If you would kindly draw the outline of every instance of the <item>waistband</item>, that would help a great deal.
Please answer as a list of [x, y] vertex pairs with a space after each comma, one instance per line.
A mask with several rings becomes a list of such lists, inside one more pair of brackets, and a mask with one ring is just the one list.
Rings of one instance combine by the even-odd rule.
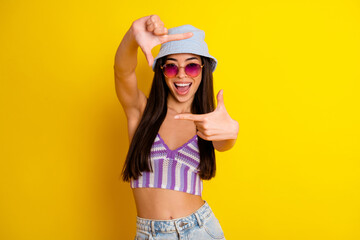
[[137, 216], [137, 222], [136, 224], [137, 230], [141, 230], [151, 232], [154, 237], [156, 232], [160, 232], [164, 233], [165, 232], [171, 233], [172, 232], [180, 232], [193, 227], [197, 225], [202, 226], [203, 222], [213, 214], [213, 212], [206, 200], [204, 200], [204, 204], [195, 212], [187, 216], [180, 218], [169, 220], [157, 220], [141, 218]]

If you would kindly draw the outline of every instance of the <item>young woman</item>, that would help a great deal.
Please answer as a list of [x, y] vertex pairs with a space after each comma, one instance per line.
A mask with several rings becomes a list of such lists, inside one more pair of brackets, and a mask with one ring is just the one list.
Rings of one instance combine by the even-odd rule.
[[[135, 20], [125, 35], [116, 53], [114, 66], [116, 91], [119, 100], [126, 114], [130, 146], [122, 173], [123, 181], [130, 181], [137, 209], [137, 230], [135, 239], [225, 239], [224, 234], [219, 222], [206, 201], [201, 198], [203, 178], [208, 180], [215, 176], [216, 165], [214, 150], [225, 151], [233, 147], [237, 138], [239, 127], [238, 122], [232, 119], [227, 112], [224, 104], [222, 90], [217, 94], [217, 107], [214, 106], [213, 79], [212, 73], [216, 68], [217, 60], [208, 53], [204, 32], [190, 25], [185, 25], [167, 30], [157, 14]], [[138, 88], [135, 72], [137, 62], [137, 51], [139, 46], [143, 52], [149, 64], [154, 69], [154, 77], [148, 99]], [[150, 50], [161, 43], [159, 55], [154, 59]]]

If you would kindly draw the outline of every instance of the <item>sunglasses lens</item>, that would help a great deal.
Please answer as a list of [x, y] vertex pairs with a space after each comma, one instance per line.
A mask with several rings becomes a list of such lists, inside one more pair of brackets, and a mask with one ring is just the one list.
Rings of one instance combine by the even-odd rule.
[[201, 65], [195, 63], [191, 63], [189, 64], [185, 67], [185, 71], [188, 76], [195, 77], [199, 75], [201, 70]]
[[176, 76], [178, 71], [178, 67], [174, 64], [166, 64], [163, 69], [164, 73], [167, 77], [174, 77]]

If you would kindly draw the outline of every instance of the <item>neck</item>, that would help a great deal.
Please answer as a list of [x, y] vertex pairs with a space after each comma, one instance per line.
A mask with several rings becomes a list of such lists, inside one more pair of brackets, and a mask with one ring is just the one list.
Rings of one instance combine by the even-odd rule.
[[193, 98], [186, 102], [179, 102], [174, 99], [170, 97], [168, 97], [167, 105], [168, 109], [170, 109], [178, 113], [178, 114], [183, 113], [191, 113], [191, 107], [193, 100]]

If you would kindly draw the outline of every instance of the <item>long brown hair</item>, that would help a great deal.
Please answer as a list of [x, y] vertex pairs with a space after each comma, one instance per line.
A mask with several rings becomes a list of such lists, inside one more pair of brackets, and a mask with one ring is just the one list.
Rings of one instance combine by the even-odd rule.
[[[122, 177], [123, 181], [130, 181], [130, 178], [137, 179], [143, 171], [153, 171], [149, 157], [152, 145], [161, 126], [167, 114], [167, 99], [169, 92], [168, 86], [166, 84], [164, 75], [160, 67], [166, 62], [166, 56], [158, 59], [155, 66], [155, 71], [152, 85], [145, 109], [140, 122], [133, 136], [122, 171]], [[214, 111], [215, 107], [214, 101], [213, 78], [212, 72], [215, 62], [210, 58], [200, 56], [204, 66], [202, 69], [202, 80], [195, 94], [191, 109], [192, 114], [202, 114]], [[199, 174], [200, 178], [208, 180], [215, 176], [216, 170], [216, 164], [214, 148], [212, 142], [198, 137], [198, 143], [200, 154]]]

